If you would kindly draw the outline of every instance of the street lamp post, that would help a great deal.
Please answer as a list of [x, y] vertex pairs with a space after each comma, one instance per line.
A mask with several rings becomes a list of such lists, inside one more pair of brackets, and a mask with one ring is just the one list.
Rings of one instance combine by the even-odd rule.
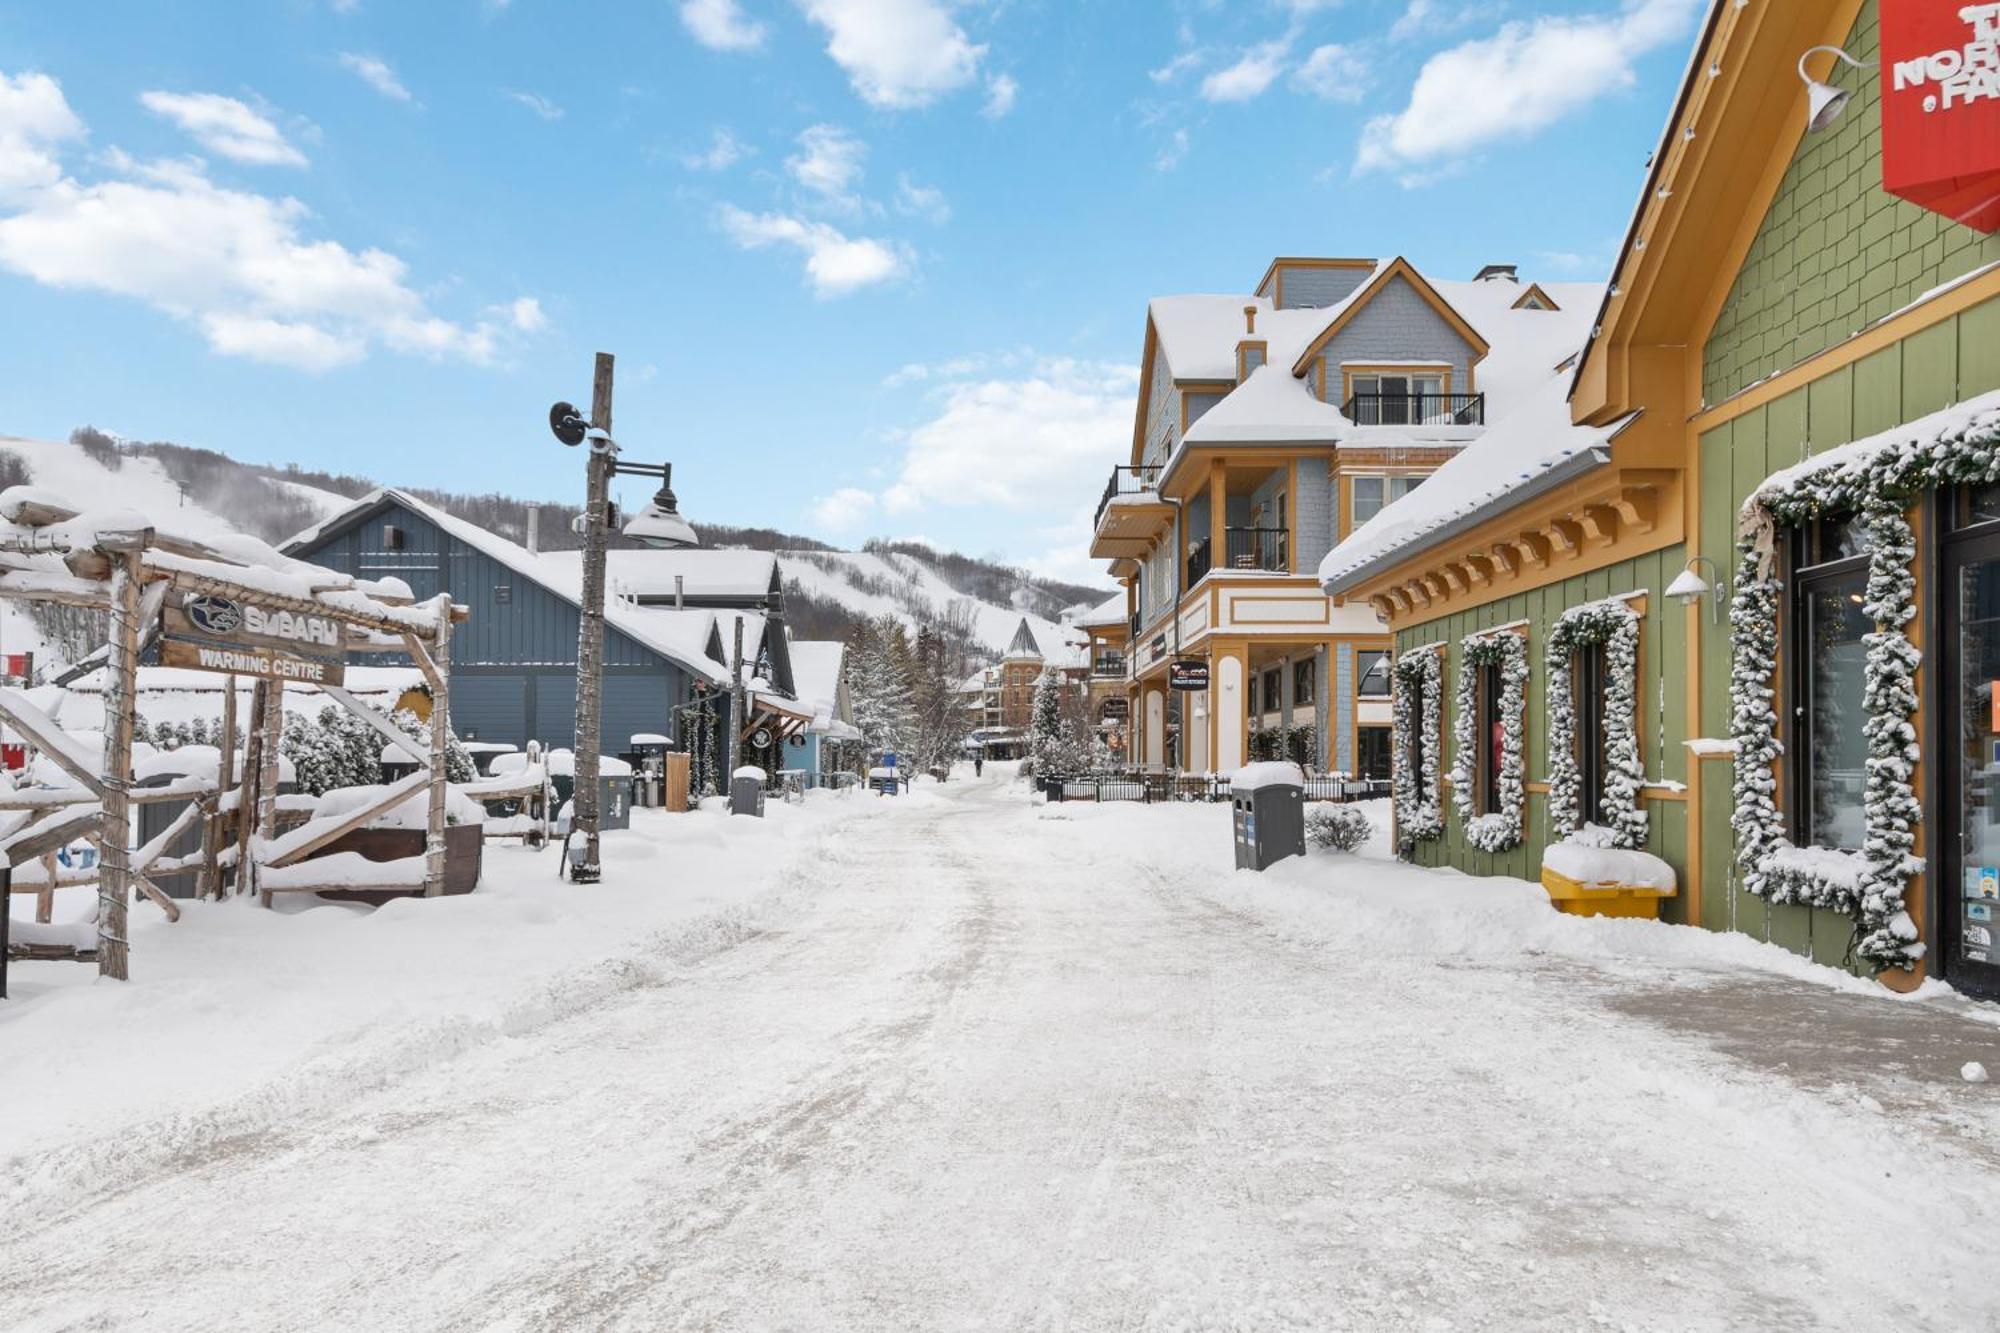
[[595, 358], [591, 415], [587, 428], [574, 406], [560, 401], [550, 411], [550, 427], [561, 443], [572, 447], [587, 440], [587, 504], [582, 518], [583, 554], [575, 724], [573, 811], [570, 838], [582, 834], [583, 846], [574, 852], [566, 838], [564, 854], [571, 880], [589, 884], [601, 879], [600, 836], [601, 781], [599, 759], [607, 545], [610, 525], [609, 482], [619, 473], [659, 477], [661, 484], [650, 505], [623, 525], [624, 534], [651, 547], [684, 548], [700, 544], [694, 531], [679, 514], [671, 485], [671, 465], [623, 464], [611, 428], [614, 357], [601, 351]]

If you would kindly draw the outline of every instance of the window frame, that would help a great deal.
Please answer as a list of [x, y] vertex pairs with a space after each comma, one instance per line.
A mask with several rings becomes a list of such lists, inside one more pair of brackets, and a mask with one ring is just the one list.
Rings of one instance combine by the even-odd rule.
[[[1816, 695], [1813, 678], [1813, 655], [1799, 650], [1808, 638], [1808, 606], [1815, 591], [1860, 579], [1865, 587], [1871, 556], [1865, 551], [1829, 559], [1817, 559], [1827, 540], [1831, 519], [1817, 519], [1787, 530], [1782, 545], [1786, 603], [1780, 616], [1779, 655], [1786, 698], [1779, 710], [1778, 734], [1786, 759], [1780, 788], [1783, 798], [1786, 835], [1798, 847], [1831, 845], [1814, 840], [1812, 799], [1815, 760], [1807, 740], [1807, 723]], [[1857, 716], [1866, 709], [1861, 698], [1853, 701]]]
[[1312, 656], [1295, 660], [1292, 665], [1293, 704], [1295, 708], [1316, 706], [1316, 661]]
[[1606, 644], [1600, 643], [1579, 645], [1572, 653], [1571, 677], [1574, 703], [1576, 759], [1579, 784], [1579, 824], [1602, 824], [1607, 742], [1604, 688], [1608, 675]]

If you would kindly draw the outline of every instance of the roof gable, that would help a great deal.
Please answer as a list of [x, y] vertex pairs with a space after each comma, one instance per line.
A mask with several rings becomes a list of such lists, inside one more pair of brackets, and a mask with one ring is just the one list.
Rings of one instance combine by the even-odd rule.
[[1471, 360], [1476, 362], [1490, 350], [1485, 338], [1405, 259], [1399, 256], [1383, 267], [1352, 297], [1340, 306], [1324, 328], [1310, 341], [1295, 360], [1292, 371], [1295, 376], [1305, 376], [1312, 361], [1337, 334], [1389, 284], [1400, 276], [1474, 349]]

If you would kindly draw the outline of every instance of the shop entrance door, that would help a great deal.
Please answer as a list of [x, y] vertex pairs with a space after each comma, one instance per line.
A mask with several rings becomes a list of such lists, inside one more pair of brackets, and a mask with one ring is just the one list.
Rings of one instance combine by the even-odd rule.
[[1942, 685], [1945, 704], [1940, 717], [1940, 739], [1945, 753], [1940, 767], [1943, 823], [1937, 896], [1939, 953], [1936, 971], [1960, 989], [2000, 997], [2000, 842], [2000, 533], [1949, 542], [1942, 563]]

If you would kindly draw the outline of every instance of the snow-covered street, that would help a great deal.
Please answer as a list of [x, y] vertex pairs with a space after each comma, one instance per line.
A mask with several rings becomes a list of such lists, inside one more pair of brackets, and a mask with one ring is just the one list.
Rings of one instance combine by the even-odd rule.
[[[1840, 986], [1765, 945], [1646, 924], [1562, 920], [1515, 888], [1323, 853], [1260, 877], [1232, 873], [1224, 808], [1048, 805], [989, 773], [826, 824], [785, 897], [706, 948], [660, 954], [641, 982], [560, 1007], [308, 1101], [240, 1092], [228, 1134], [160, 1147], [143, 1117], [44, 1157], [19, 1140], [0, 1186], [0, 1323], [10, 1329], [1627, 1328], [1995, 1327], [2000, 1295], [1982, 1247], [2000, 1231], [2000, 1093], [1957, 1075], [1974, 1058], [2000, 1071], [2000, 1026], [1947, 998], [1895, 1001]], [[9, 1065], [0, 1119], [34, 1115], [65, 1075]], [[0, 1051], [47, 1019], [25, 1005], [0, 1016]], [[631, 861], [610, 878], [666, 873], [661, 862]]]

